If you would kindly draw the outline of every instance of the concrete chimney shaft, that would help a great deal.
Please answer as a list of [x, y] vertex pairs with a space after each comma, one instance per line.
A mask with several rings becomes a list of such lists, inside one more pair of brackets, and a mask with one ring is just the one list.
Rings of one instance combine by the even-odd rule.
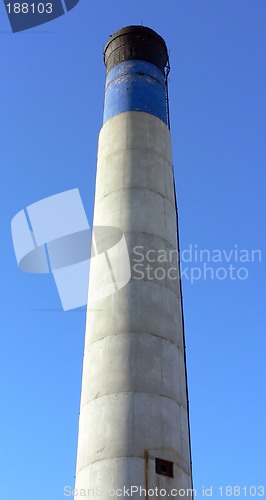
[[[91, 260], [91, 264], [77, 455], [76, 482], [77, 498], [84, 498], [84, 491], [90, 491], [104, 499], [127, 497], [125, 490], [130, 489], [132, 498], [163, 498], [156, 490], [166, 490], [168, 498], [191, 498], [191, 463], [182, 307], [177, 246], [177, 224], [170, 134], [168, 120], [166, 79], [165, 74], [168, 63], [168, 53], [164, 40], [151, 29], [141, 26], [130, 26], [117, 31], [109, 40], [105, 48], [104, 57], [107, 72], [105, 92], [104, 123], [99, 136], [98, 157], [93, 227], [118, 227], [126, 240], [131, 266], [131, 278], [126, 285], [107, 295], [101, 294], [101, 288], [112, 266], [112, 259], [105, 265], [106, 250]], [[111, 248], [113, 239], [103, 228], [102, 236], [97, 238], [98, 248]], [[153, 270], [163, 268], [165, 272], [154, 272], [149, 277], [145, 271], [149, 264]], [[169, 255], [165, 262], [158, 260], [158, 255]]]

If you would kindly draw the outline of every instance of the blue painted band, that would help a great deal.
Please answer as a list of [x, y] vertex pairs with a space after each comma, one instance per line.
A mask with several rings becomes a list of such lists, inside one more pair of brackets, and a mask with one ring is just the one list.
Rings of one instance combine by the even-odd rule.
[[160, 118], [163, 122], [167, 124], [167, 115], [166, 90], [164, 77], [161, 71], [154, 65], [145, 61], [134, 60], [123, 62], [111, 69], [108, 74], [106, 79], [105, 94], [104, 112], [103, 123], [112, 117], [123, 112], [130, 111], [139, 111], [148, 113]]

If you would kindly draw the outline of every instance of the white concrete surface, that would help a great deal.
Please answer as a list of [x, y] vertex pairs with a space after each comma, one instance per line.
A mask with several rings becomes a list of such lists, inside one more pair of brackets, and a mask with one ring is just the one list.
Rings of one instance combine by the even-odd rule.
[[[127, 285], [114, 294], [96, 301], [94, 297], [108, 277], [108, 266], [101, 265], [99, 260], [91, 261], [91, 269], [83, 373], [76, 476], [76, 488], [81, 494], [75, 498], [84, 498], [83, 491], [102, 489], [101, 498], [109, 499], [108, 490], [134, 486], [166, 488], [170, 498], [191, 498], [190, 494], [172, 497], [170, 489], [191, 488], [191, 475], [183, 337], [179, 278], [172, 279], [166, 274], [170, 267], [177, 266], [177, 257], [172, 262], [152, 263], [153, 268], [161, 267], [167, 276], [150, 278], [146, 275], [141, 279], [133, 269], [135, 256], [134, 246], [143, 247], [145, 256], [142, 264], [144, 268], [150, 263], [146, 253], [151, 250], [157, 257], [160, 250], [176, 250], [176, 220], [173, 181], [170, 134], [166, 125], [154, 116], [139, 112], [128, 112], [112, 117], [100, 131], [94, 215], [94, 226], [116, 226], [124, 232], [128, 248], [132, 271], [131, 279]], [[155, 473], [155, 457], [171, 460], [174, 464], [174, 478], [166, 477]], [[150, 494], [145, 498], [161, 498]], [[122, 498], [116, 494], [111, 498]], [[137, 493], [133, 498], [141, 497]]]

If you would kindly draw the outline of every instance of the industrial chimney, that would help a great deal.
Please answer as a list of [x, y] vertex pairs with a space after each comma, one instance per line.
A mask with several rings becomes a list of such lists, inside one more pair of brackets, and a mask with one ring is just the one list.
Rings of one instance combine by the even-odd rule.
[[[99, 137], [98, 157], [94, 214], [94, 255], [91, 262], [78, 443], [76, 475], [76, 498], [97, 495], [104, 499], [119, 498], [188, 498], [192, 498], [191, 459], [185, 351], [181, 288], [179, 274], [177, 217], [169, 124], [167, 81], [169, 67], [168, 52], [164, 39], [151, 29], [143, 26], [129, 26], [118, 31], [110, 37], [105, 47], [106, 80], [103, 125]], [[116, 240], [116, 231], [123, 235], [128, 253], [126, 259]], [[124, 263], [130, 262], [130, 276], [126, 281]], [[108, 279], [114, 288], [105, 287]]]

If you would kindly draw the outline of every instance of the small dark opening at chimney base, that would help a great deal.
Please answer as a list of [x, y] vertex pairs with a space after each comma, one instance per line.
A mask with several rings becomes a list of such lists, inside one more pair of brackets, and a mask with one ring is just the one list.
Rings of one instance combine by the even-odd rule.
[[155, 462], [156, 473], [162, 475], [170, 477], [174, 477], [173, 462], [165, 460], [160, 458], [157, 458], [156, 457]]

